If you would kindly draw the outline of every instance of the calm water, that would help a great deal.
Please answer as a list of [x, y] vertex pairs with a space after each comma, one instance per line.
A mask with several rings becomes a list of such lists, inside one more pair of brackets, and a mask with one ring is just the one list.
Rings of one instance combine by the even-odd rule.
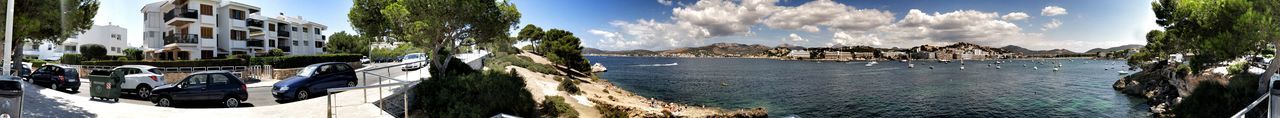
[[[965, 70], [960, 70], [960, 63], [913, 62], [916, 68], [908, 68], [906, 63], [895, 61], [882, 61], [871, 67], [865, 67], [866, 62], [828, 62], [788, 61], [765, 59], [708, 58], [593, 57], [587, 57], [594, 63], [602, 63], [610, 70], [601, 76], [622, 88], [641, 95], [671, 102], [729, 108], [746, 108], [763, 107], [769, 110], [771, 116], [828, 117], [1061, 117], [1144, 117], [1149, 114], [1141, 99], [1126, 96], [1110, 87], [1120, 76], [1114, 68], [1122, 68], [1123, 61], [1085, 60], [1049, 60], [1064, 62], [1062, 71], [1051, 71], [1051, 66], [1023, 60], [1010, 61], [1000, 65], [1002, 69], [986, 66], [994, 61], [966, 61]], [[1038, 66], [1040, 70], [1033, 70], [1032, 66]]]

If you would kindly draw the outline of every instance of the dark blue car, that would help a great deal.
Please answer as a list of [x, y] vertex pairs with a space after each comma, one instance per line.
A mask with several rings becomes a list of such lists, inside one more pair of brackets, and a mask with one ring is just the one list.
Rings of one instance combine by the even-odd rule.
[[66, 66], [56, 65], [44, 65], [30, 75], [29, 77], [33, 84], [45, 86], [51, 89], [58, 90], [64, 90], [77, 91], [80, 85], [80, 81], [79, 74], [76, 68]]
[[240, 79], [232, 74], [228, 71], [203, 71], [191, 74], [176, 84], [170, 84], [155, 88], [150, 94], [152, 102], [159, 106], [172, 106], [182, 102], [214, 102], [223, 103], [227, 108], [237, 107], [246, 100], [248, 96], [246, 84]]
[[326, 63], [320, 63], [307, 66], [301, 70], [295, 75], [279, 82], [273, 85], [272, 92], [273, 96], [279, 100], [301, 100], [313, 97], [317, 95], [327, 94], [327, 89], [332, 88], [348, 87], [355, 86], [358, 81], [355, 75], [354, 68], [344, 63], [336, 62], [328, 62]]

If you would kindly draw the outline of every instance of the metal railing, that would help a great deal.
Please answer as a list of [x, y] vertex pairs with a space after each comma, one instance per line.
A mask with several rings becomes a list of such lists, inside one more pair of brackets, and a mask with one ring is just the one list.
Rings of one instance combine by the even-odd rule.
[[246, 25], [250, 27], [258, 27], [260, 28], [264, 26], [264, 22], [263, 20], [251, 19], [247, 19], [246, 21]]
[[[1246, 107], [1232, 116], [1231, 118], [1246, 118], [1250, 110], [1251, 111], [1255, 109], [1253, 108], [1257, 108], [1259, 104], [1265, 101], [1268, 101], [1271, 95], [1269, 94], [1263, 94], [1263, 95], [1254, 101]], [[1269, 105], [1263, 105], [1263, 110], [1267, 110]]]
[[165, 45], [176, 43], [198, 43], [199, 41], [199, 35], [195, 34], [188, 34], [184, 35], [171, 35], [165, 36], [163, 41]]
[[164, 19], [166, 22], [171, 20], [177, 17], [186, 18], [198, 19], [198, 12], [200, 11], [193, 9], [189, 9], [182, 8], [178, 9], [174, 9], [169, 12], [164, 13]]
[[[398, 87], [402, 88], [391, 93], [393, 95], [400, 94], [403, 101], [400, 105], [403, 113], [403, 117], [409, 117], [408, 106], [410, 102], [409, 96], [412, 96], [410, 92], [411, 88], [422, 81], [414, 79], [405, 80], [401, 80], [385, 75], [380, 75], [374, 72], [381, 70], [390, 73], [390, 68], [413, 64], [421, 64], [426, 62], [426, 60], [421, 60], [419, 61], [415, 61], [396, 64], [383, 66], [361, 68], [354, 71], [361, 74], [361, 80], [364, 85], [358, 86], [338, 88], [331, 88], [326, 91], [330, 94], [325, 97], [327, 101], [326, 106], [326, 116], [331, 118], [335, 116], [334, 111], [334, 102], [337, 98], [333, 97], [333, 93], [355, 90], [363, 90], [362, 97], [364, 103], [368, 103], [369, 89], [377, 89], [377, 96], [382, 97], [386, 97], [384, 95], [383, 88], [390, 87]], [[377, 84], [370, 85], [367, 81], [369, 79], [374, 79], [377, 78]], [[391, 80], [396, 82], [394, 83], [381, 83], [385, 80]], [[385, 107], [386, 102], [378, 102], [380, 107]], [[373, 78], [369, 78], [371, 74]]]

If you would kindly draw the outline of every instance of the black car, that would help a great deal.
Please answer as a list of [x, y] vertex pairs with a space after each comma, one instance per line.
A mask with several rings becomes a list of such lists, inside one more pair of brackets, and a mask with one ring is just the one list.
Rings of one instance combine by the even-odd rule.
[[333, 88], [348, 87], [355, 86], [358, 81], [355, 75], [354, 69], [350, 66], [344, 63], [336, 62], [328, 62], [309, 65], [295, 75], [279, 82], [273, 85], [272, 92], [273, 96], [280, 100], [301, 100], [327, 93], [326, 89]]
[[34, 84], [44, 86], [56, 90], [61, 90], [68, 89], [71, 91], [77, 91], [80, 87], [80, 77], [78, 72], [76, 68], [58, 65], [44, 65], [39, 68], [29, 76], [30, 80]]
[[232, 75], [229, 71], [204, 71], [191, 74], [184, 79], [177, 83], [163, 86], [155, 88], [151, 93], [152, 98], [152, 102], [159, 106], [173, 106], [180, 102], [210, 103], [215, 102], [221, 103], [227, 107], [238, 107], [248, 96], [246, 84], [242, 80], [237, 77]]

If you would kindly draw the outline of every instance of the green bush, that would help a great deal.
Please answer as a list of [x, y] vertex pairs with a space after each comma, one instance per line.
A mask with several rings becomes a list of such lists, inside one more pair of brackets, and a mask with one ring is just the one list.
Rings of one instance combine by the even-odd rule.
[[130, 60], [113, 60], [91, 61], [85, 61], [80, 64], [84, 65], [112, 66], [129, 65], [149, 65], [159, 67], [190, 67], [213, 66], [243, 66], [247, 65], [246, 61], [239, 59], [207, 59], [203, 60], [184, 60], [162, 61], [152, 61]]
[[260, 57], [249, 59], [249, 64], [254, 65], [270, 65], [274, 68], [289, 68], [304, 67], [313, 64], [317, 63], [330, 62], [358, 62], [362, 55], [352, 54], [322, 54], [320, 55], [309, 55], [287, 56], [265, 57]]
[[1247, 61], [1239, 61], [1241, 62], [1232, 63], [1232, 64], [1228, 66], [1228, 73], [1233, 75], [1241, 73], [1247, 70], [1249, 65], [1249, 62]]
[[458, 71], [454, 72], [445, 72], [444, 76], [434, 76], [430, 79], [424, 80], [413, 88], [413, 101], [420, 102], [411, 106], [409, 110], [423, 112], [425, 116], [416, 116], [420, 117], [451, 118], [471, 118], [488, 117], [500, 113], [529, 118], [538, 116], [537, 111], [537, 102], [533, 101], [532, 94], [525, 90], [524, 80], [519, 77], [494, 70], [495, 71], [473, 72]]
[[1172, 112], [1178, 117], [1188, 117], [1192, 118], [1209, 117], [1229, 117], [1245, 107], [1260, 96], [1256, 93], [1258, 75], [1248, 74], [1240, 74], [1232, 77], [1226, 86], [1216, 80], [1204, 80], [1200, 82], [1190, 95], [1184, 98], [1182, 102], [1178, 105], [1173, 106]]
[[558, 90], [560, 90], [565, 91], [571, 94], [575, 94], [576, 95], [581, 93], [580, 89], [576, 86], [578, 83], [575, 79], [567, 78], [558, 79], [558, 80], [562, 80], [560, 85], [559, 86]]
[[543, 73], [548, 74], [558, 74], [560, 71], [549, 65], [541, 64], [533, 62], [529, 57], [507, 54], [494, 54], [493, 58], [489, 59], [490, 61], [505, 62], [509, 62], [510, 65], [512, 65], [525, 68], [535, 72]]
[[125, 49], [124, 52], [128, 60], [140, 60], [144, 59], [143, 53], [145, 53], [141, 50], [132, 48], [128, 48], [130, 49]]
[[618, 106], [616, 106], [609, 104], [596, 104], [595, 107], [603, 116], [603, 118], [628, 118], [630, 117], [628, 113], [631, 109]]
[[542, 112], [542, 117], [547, 118], [552, 118], [550, 117], [559, 118], [577, 118], [578, 114], [576, 110], [574, 110], [570, 104], [566, 103], [564, 98], [560, 96], [546, 96], [544, 102], [543, 100], [540, 110], [541, 114]]
[[284, 56], [285, 54], [285, 52], [283, 50], [279, 49], [272, 49], [267, 53], [268, 54], [263, 56]]
[[80, 65], [82, 61], [88, 61], [82, 55], [78, 54], [63, 54], [62, 57], [60, 57], [59, 61], [64, 64]]
[[125, 57], [117, 57], [116, 60], [131, 60], [129, 58]]
[[41, 60], [31, 60], [27, 62], [30, 62], [32, 67], [34, 68], [35, 67], [40, 67], [46, 64], [48, 62]]

